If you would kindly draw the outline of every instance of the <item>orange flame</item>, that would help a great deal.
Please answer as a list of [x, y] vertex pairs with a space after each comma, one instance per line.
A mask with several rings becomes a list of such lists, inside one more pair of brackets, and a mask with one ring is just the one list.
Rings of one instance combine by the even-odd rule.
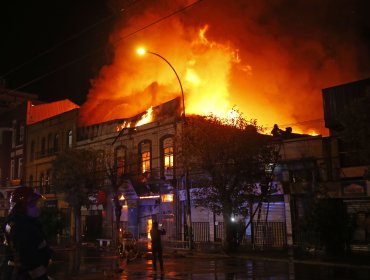
[[153, 117], [152, 116], [153, 109], [152, 106], [151, 106], [142, 117], [136, 124], [135, 127], [140, 126], [151, 122]]
[[[181, 95], [179, 85], [174, 74], [166, 64], [155, 56], [137, 57], [134, 51], [138, 44], [145, 44], [148, 49], [161, 55], [170, 61], [180, 77], [184, 89], [186, 114], [206, 114], [211, 113], [225, 117], [232, 106], [237, 105], [248, 119], [256, 119], [258, 124], [268, 128], [277, 123], [283, 128], [285, 124], [290, 124], [294, 132], [308, 133], [313, 130], [324, 135], [321, 89], [328, 85], [334, 85], [344, 80], [351, 80], [355, 75], [342, 76], [344, 61], [337, 63], [341, 57], [353, 58], [346, 48], [338, 50], [338, 57], [332, 58], [324, 49], [321, 41], [298, 37], [277, 36], [274, 23], [281, 24], [280, 20], [264, 24], [258, 20], [266, 8], [262, 4], [254, 9], [237, 1], [231, 5], [226, 1], [206, 1], [198, 6], [194, 6], [186, 16], [178, 15], [167, 17], [165, 21], [157, 20], [187, 2], [186, 1], [166, 1], [167, 5], [152, 3], [146, 8], [136, 11], [124, 24], [119, 26], [111, 36], [111, 41], [115, 49], [111, 63], [102, 68], [98, 77], [94, 79], [86, 101], [81, 107], [81, 120], [84, 125], [121, 118], [129, 118], [143, 112], [151, 106], [156, 106]], [[306, 123], [307, 120], [321, 120], [314, 123]], [[204, 13], [205, 9], [213, 12]], [[348, 67], [354, 69], [353, 63]], [[154, 22], [158, 24], [149, 25]]]

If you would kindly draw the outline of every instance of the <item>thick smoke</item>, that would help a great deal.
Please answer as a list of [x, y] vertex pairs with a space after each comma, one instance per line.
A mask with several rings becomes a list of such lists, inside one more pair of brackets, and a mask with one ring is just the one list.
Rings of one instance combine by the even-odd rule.
[[[135, 48], [142, 44], [149, 49], [159, 53], [168, 59], [175, 68], [184, 84], [187, 111], [195, 113], [201, 109], [196, 106], [197, 100], [206, 100], [210, 104], [217, 105], [216, 100], [221, 100], [224, 106], [238, 106], [247, 118], [254, 118], [262, 125], [271, 126], [275, 123], [291, 125], [305, 132], [312, 130], [323, 134], [323, 114], [321, 89], [369, 77], [370, 73], [369, 36], [370, 27], [366, 17], [369, 10], [369, 1], [347, 1], [343, 0], [331, 1], [311, 0], [283, 1], [251, 0], [204, 0], [183, 11], [138, 32], [139, 29], [195, 1], [142, 1], [135, 2], [123, 15], [110, 39], [115, 51], [112, 63], [102, 68], [99, 77], [94, 80], [86, 102], [82, 108], [83, 122], [90, 123], [124, 117], [129, 117], [145, 110], [151, 105], [157, 105], [179, 95], [179, 88], [176, 78], [166, 64], [154, 56], [141, 58], [136, 56]], [[208, 45], [194, 44], [195, 35], [208, 24], [206, 35]], [[196, 71], [203, 87], [196, 87], [187, 79], [191, 66]], [[217, 85], [216, 94], [204, 90], [207, 85]]]

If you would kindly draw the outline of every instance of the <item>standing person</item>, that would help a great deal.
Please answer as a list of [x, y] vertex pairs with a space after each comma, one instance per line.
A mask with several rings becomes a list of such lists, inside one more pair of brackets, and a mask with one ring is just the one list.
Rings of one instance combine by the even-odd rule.
[[6, 259], [7, 265], [6, 272], [2, 279], [11, 280], [48, 280], [47, 267], [51, 259], [51, 250], [47, 243], [38, 218], [41, 212], [40, 205], [42, 201], [42, 196], [34, 192], [32, 188], [21, 186], [14, 190], [10, 199], [10, 212], [6, 220], [4, 229], [5, 235], [5, 242], [7, 254]]
[[157, 268], [156, 264], [157, 262], [157, 258], [159, 261], [161, 273], [162, 272], [164, 271], [163, 266], [163, 261], [161, 235], [165, 235], [166, 233], [165, 229], [159, 229], [158, 226], [158, 222], [154, 221], [156, 222], [153, 222], [152, 228], [150, 231], [152, 246], [153, 267], [153, 268], [156, 272]]

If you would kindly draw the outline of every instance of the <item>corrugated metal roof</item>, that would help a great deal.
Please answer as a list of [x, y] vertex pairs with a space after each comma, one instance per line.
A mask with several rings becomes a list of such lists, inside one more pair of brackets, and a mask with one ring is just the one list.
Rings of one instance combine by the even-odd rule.
[[68, 99], [64, 99], [64, 100], [57, 101], [55, 102], [37, 105], [30, 105], [29, 107], [27, 119], [27, 124], [29, 125], [43, 120], [51, 117], [57, 115], [70, 111], [79, 107], [78, 105], [72, 102]]

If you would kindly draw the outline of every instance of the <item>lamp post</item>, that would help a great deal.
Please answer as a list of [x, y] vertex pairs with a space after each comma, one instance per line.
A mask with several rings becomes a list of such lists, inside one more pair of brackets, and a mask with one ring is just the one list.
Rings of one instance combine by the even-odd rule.
[[[185, 164], [185, 180], [186, 202], [186, 209], [187, 229], [189, 245], [189, 250], [192, 250], [193, 246], [192, 237], [192, 227], [191, 212], [190, 193], [188, 177], [188, 170], [187, 161]], [[140, 48], [136, 51], [139, 55], [143, 55], [147, 53], [154, 55], [160, 58], [166, 62], [171, 68], [175, 74], [180, 86], [182, 97], [183, 114], [182, 117], [183, 121], [183, 125], [186, 125], [185, 101], [184, 93], [181, 81], [175, 69], [169, 61], [161, 55], [157, 53], [146, 50], [142, 48]]]

